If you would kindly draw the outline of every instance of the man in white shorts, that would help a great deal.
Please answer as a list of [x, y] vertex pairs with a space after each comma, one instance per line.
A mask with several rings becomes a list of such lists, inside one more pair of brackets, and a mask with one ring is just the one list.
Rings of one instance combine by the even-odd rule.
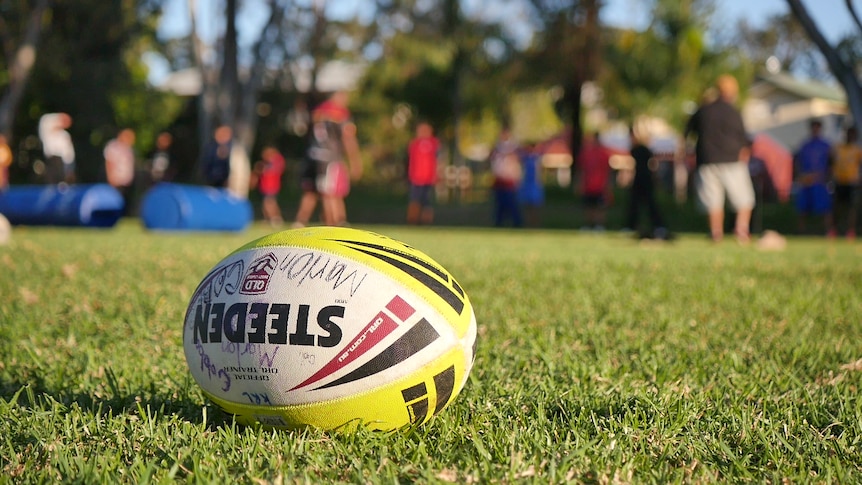
[[697, 172], [695, 181], [698, 198], [701, 206], [707, 212], [711, 237], [716, 242], [723, 240], [725, 193], [736, 212], [735, 234], [739, 242], [746, 243], [750, 240], [749, 230], [751, 217], [755, 202], [755, 196], [747, 164], [750, 153], [749, 142], [740, 113], [734, 106], [739, 90], [737, 80], [729, 75], [721, 75], [715, 84], [719, 94], [717, 99], [704, 105], [690, 118], [686, 127], [684, 137], [694, 134], [697, 138], [696, 151]]

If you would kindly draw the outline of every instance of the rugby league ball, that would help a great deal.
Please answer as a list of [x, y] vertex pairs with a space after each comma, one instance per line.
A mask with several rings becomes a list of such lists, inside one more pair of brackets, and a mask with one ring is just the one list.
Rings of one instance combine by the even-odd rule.
[[405, 244], [371, 232], [347, 228], [317, 227], [283, 231], [250, 242], [223, 259], [208, 273], [192, 295], [184, 320], [183, 345], [190, 372], [207, 397], [242, 424], [281, 428], [313, 427], [328, 429], [360, 426], [384, 430], [425, 423], [451, 403], [466, 383], [476, 351], [477, 326], [474, 313], [465, 291], [445, 269], [421, 252]]

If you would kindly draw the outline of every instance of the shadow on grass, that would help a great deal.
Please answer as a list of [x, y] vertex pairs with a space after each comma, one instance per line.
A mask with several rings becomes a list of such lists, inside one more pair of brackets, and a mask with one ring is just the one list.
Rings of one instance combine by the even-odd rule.
[[132, 390], [120, 389], [113, 374], [109, 371], [106, 379], [111, 390], [110, 396], [102, 396], [97, 390], [90, 393], [59, 389], [52, 389], [46, 386], [43, 379], [37, 376], [31, 376], [30, 382], [10, 381], [0, 381], [0, 398], [9, 404], [36, 411], [51, 411], [65, 414], [76, 407], [84, 413], [99, 417], [130, 416], [140, 416], [158, 421], [168, 417], [175, 417], [194, 425], [199, 425], [205, 422], [207, 430], [214, 431], [232, 424], [232, 416], [206, 400], [202, 402], [200, 397], [191, 394], [193, 383], [189, 382], [174, 389], [157, 389], [154, 383], [147, 388]]

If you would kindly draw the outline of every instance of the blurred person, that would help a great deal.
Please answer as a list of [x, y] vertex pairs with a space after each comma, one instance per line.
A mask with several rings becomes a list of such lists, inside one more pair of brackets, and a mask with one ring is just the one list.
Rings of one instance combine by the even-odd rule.
[[213, 187], [223, 188], [227, 186], [230, 174], [230, 163], [233, 139], [233, 131], [231, 127], [227, 125], [219, 125], [214, 131], [212, 139], [208, 141], [203, 150], [202, 167], [203, 175], [206, 185]]
[[517, 195], [520, 203], [524, 208], [526, 222], [529, 227], [538, 227], [540, 224], [540, 210], [544, 203], [544, 188], [542, 176], [542, 167], [541, 163], [542, 151], [542, 147], [537, 144], [532, 144], [521, 151], [521, 159], [523, 172]]
[[171, 155], [171, 149], [173, 142], [173, 138], [171, 134], [167, 132], [160, 132], [157, 136], [153, 153], [150, 162], [150, 173], [151, 183], [155, 184], [164, 181], [168, 181], [172, 178]]
[[285, 160], [281, 153], [273, 146], [268, 145], [263, 148], [261, 155], [261, 160], [255, 164], [254, 176], [257, 180], [257, 186], [262, 196], [262, 213], [266, 221], [273, 227], [280, 227], [283, 223], [281, 211], [277, 201], [277, 197], [281, 189], [282, 176], [285, 170], [286, 164]]
[[317, 205], [320, 196], [317, 191], [316, 184], [317, 162], [311, 159], [306, 155], [301, 164], [300, 171], [300, 183], [301, 195], [298, 209], [291, 227], [296, 228], [306, 227], [309, 223]]
[[407, 216], [407, 223], [412, 224], [432, 224], [434, 216], [433, 198], [437, 179], [437, 166], [440, 146], [440, 142], [434, 135], [433, 127], [428, 122], [422, 122], [417, 125], [415, 135], [408, 145], [408, 176], [410, 188]]
[[606, 215], [606, 208], [610, 202], [611, 194], [609, 184], [610, 167], [609, 163], [611, 152], [601, 143], [598, 132], [586, 137], [577, 157], [577, 161], [581, 174], [581, 195], [585, 210], [587, 229], [604, 230]]
[[13, 155], [5, 135], [0, 134], [0, 191], [6, 190], [9, 186], [9, 174], [8, 170], [12, 163], [13, 159]]
[[710, 234], [713, 241], [720, 242], [724, 235], [724, 208], [726, 194], [736, 212], [734, 233], [739, 243], [746, 244], [750, 241], [750, 221], [755, 202], [755, 195], [747, 164], [750, 153], [749, 142], [740, 112], [734, 105], [739, 93], [738, 81], [732, 76], [726, 74], [719, 77], [716, 82], [717, 97], [701, 106], [688, 120], [684, 133], [684, 140], [691, 135], [696, 135], [696, 166], [695, 185], [700, 205], [707, 212]]
[[[630, 153], [635, 162], [634, 176], [629, 193], [629, 200], [627, 216], [627, 227], [636, 232], [640, 237], [647, 238], [665, 239], [669, 236], [655, 198], [655, 186], [654, 175], [650, 165], [654, 157], [653, 153], [635, 131], [633, 127], [629, 131], [631, 143]], [[639, 217], [642, 207], [646, 207], [650, 224], [650, 231], [639, 230]]]
[[45, 167], [46, 181], [50, 184], [64, 183], [70, 184], [75, 182], [75, 153], [74, 146], [71, 136], [67, 130], [72, 124], [72, 118], [66, 113], [47, 113], [40, 118], [38, 132], [45, 158]]
[[116, 137], [107, 143], [103, 151], [107, 182], [121, 193], [125, 202], [124, 212], [128, 214], [131, 207], [132, 194], [135, 172], [135, 156], [133, 147], [136, 139], [134, 131], [127, 128], [121, 130]]
[[509, 128], [504, 126], [500, 134], [497, 142], [490, 155], [490, 162], [493, 179], [492, 189], [494, 194], [494, 226], [501, 227], [510, 219], [514, 227], [521, 227], [523, 223], [522, 217], [517, 197], [517, 188], [522, 178], [523, 173], [519, 153], [519, 145], [513, 137]]
[[350, 189], [350, 180], [358, 180], [362, 174], [362, 163], [356, 133], [356, 128], [348, 108], [349, 96], [346, 91], [337, 91], [313, 110], [311, 117], [310, 140], [301, 177], [301, 187], [303, 192], [293, 226], [302, 227], [308, 224], [319, 198], [323, 207], [323, 221], [325, 225], [338, 226], [347, 224], [346, 211], [344, 200]]
[[824, 230], [830, 237], [835, 235], [832, 216], [832, 201], [827, 184], [830, 177], [831, 153], [831, 145], [822, 135], [822, 122], [818, 120], [812, 120], [809, 125], [809, 136], [800, 147], [794, 157], [796, 173], [796, 180], [799, 188], [796, 197], [796, 207], [798, 215], [798, 229], [800, 233], [806, 233], [810, 216], [822, 217], [824, 222]]
[[832, 174], [835, 185], [833, 222], [835, 226], [832, 231], [837, 233], [838, 227], [843, 221], [847, 239], [856, 239], [857, 212], [862, 196], [860, 186], [860, 169], [862, 169], [862, 149], [858, 144], [858, 133], [856, 127], [850, 127], [845, 131], [845, 142], [834, 147]]

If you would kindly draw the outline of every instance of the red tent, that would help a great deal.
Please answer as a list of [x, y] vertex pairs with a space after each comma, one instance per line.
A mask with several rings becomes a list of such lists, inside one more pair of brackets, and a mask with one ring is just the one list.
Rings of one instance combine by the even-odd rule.
[[764, 133], [760, 133], [754, 137], [752, 145], [752, 157], [762, 160], [765, 166], [769, 179], [779, 201], [783, 202], [787, 202], [790, 197], [791, 188], [793, 177], [793, 154], [780, 143], [770, 136]]

